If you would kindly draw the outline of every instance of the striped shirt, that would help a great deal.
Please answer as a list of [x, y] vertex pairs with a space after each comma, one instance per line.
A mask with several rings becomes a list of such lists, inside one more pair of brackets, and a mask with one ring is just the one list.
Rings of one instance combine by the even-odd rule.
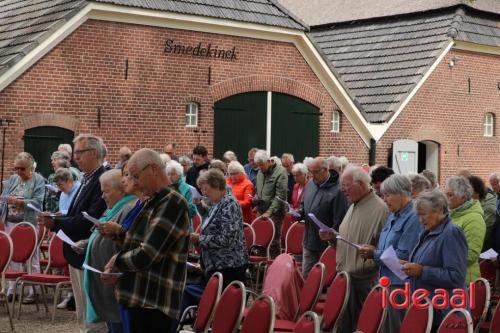
[[119, 303], [126, 307], [156, 309], [161, 311], [171, 318], [177, 318], [180, 312], [181, 300], [186, 278], [186, 266], [189, 238], [189, 222], [187, 202], [180, 194], [170, 188], [164, 188], [145, 203], [144, 208], [140, 211], [126, 235], [122, 249], [116, 258], [115, 265], [122, 274], [117, 284], [116, 291]]

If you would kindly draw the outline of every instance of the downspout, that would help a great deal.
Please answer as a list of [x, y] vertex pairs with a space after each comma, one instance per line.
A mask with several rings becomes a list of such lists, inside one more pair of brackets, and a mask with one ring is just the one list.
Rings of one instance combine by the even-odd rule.
[[369, 160], [368, 164], [371, 166], [375, 165], [376, 163], [376, 143], [375, 139], [371, 138], [370, 140], [369, 153]]

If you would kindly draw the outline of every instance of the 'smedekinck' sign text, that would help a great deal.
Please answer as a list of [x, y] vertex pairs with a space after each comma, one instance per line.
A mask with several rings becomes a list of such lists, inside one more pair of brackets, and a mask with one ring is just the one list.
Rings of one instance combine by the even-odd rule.
[[179, 43], [175, 43], [174, 39], [167, 39], [165, 44], [164, 53], [167, 54], [175, 54], [192, 56], [199, 57], [222, 59], [233, 61], [234, 60], [238, 60], [237, 55], [236, 48], [234, 45], [232, 49], [224, 49], [220, 48], [216, 45], [212, 45], [211, 43], [205, 44], [201, 42], [197, 44], [193, 45], [187, 45]]

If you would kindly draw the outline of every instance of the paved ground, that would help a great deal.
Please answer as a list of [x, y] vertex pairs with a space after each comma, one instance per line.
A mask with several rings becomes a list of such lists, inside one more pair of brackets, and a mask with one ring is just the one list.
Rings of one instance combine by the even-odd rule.
[[[37, 312], [35, 305], [23, 305], [20, 320], [14, 319], [14, 332], [19, 333], [77, 333], [76, 320], [75, 312], [64, 310], [57, 310], [54, 324], [51, 323], [51, 315], [45, 312], [43, 305], [41, 305], [40, 312]], [[11, 332], [6, 310], [4, 305], [0, 303], [0, 333]], [[49, 311], [52, 311], [51, 307], [49, 305]]]

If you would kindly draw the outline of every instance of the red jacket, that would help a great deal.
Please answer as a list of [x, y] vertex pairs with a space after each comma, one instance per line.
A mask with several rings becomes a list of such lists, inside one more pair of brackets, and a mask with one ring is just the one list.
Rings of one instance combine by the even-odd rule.
[[299, 184], [295, 182], [291, 198], [291, 205], [293, 209], [300, 209], [301, 203], [303, 199], [305, 184], [301, 191], [299, 196]]
[[227, 184], [232, 187], [234, 197], [237, 199], [242, 209], [243, 219], [244, 223], [251, 223], [254, 218], [254, 214], [252, 210], [252, 199], [254, 188], [252, 182], [248, 179], [246, 175], [242, 174], [238, 178], [237, 182], [232, 183], [231, 176], [227, 180]]

